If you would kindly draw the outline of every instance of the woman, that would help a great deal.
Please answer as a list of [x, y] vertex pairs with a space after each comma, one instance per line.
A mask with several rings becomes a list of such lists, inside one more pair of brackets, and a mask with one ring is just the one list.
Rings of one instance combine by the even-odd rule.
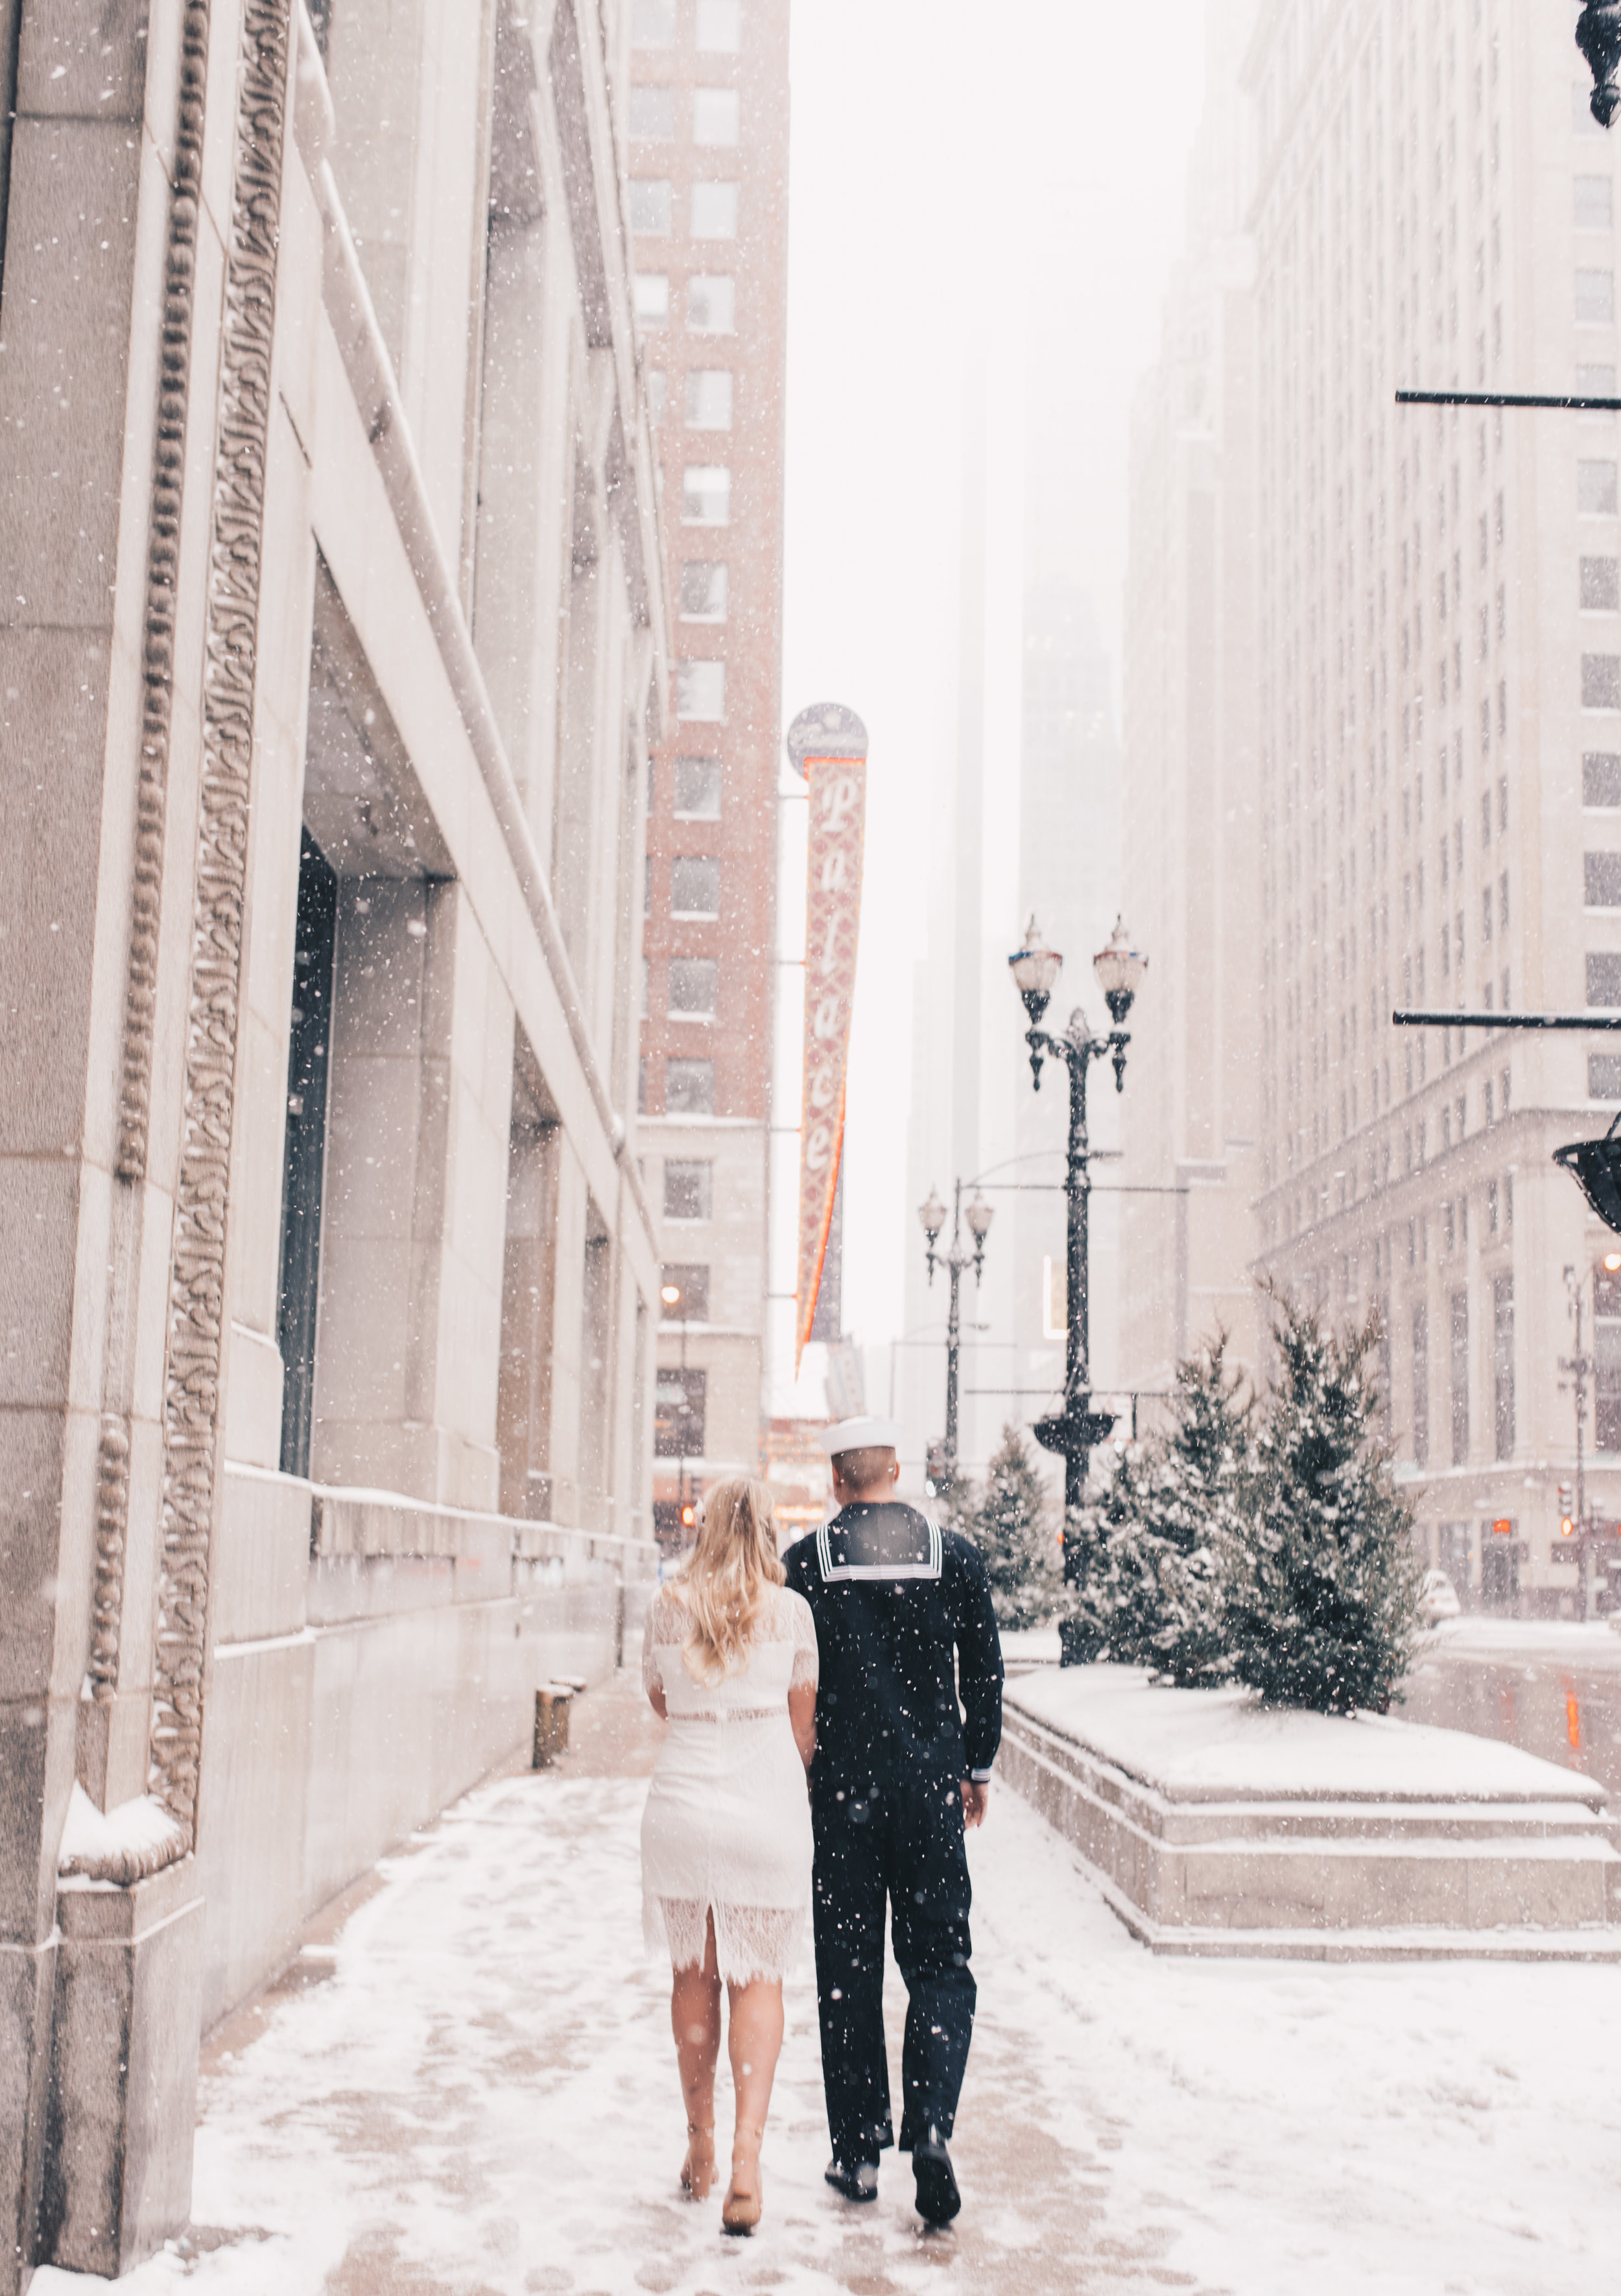
[[761, 2217], [760, 2147], [783, 2027], [782, 1981], [804, 1929], [810, 1901], [813, 1843], [805, 1776], [814, 1753], [818, 1647], [809, 1604], [783, 1586], [768, 1489], [741, 1476], [717, 1482], [707, 1496], [696, 1547], [680, 1572], [653, 1600], [643, 1636], [643, 1682], [654, 1710], [670, 1723], [651, 1786], [642, 1832], [644, 1921], [650, 1944], [668, 1946], [673, 1968], [672, 2022], [686, 2109], [688, 2149], [680, 2180], [692, 2200], [707, 2198], [715, 2176], [714, 2085], [720, 2046], [722, 1983], [729, 1995], [729, 2050], [737, 2103], [732, 2171], [721, 2216], [726, 2232], [749, 2234]]

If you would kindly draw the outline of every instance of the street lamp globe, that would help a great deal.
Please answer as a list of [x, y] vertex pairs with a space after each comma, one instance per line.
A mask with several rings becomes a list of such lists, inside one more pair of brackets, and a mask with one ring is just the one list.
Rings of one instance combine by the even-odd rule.
[[682, 1295], [680, 1287], [674, 1283], [666, 1283], [661, 1287], [660, 1299], [667, 1307], [672, 1307], [678, 1303]]
[[929, 1198], [919, 1209], [918, 1215], [929, 1242], [932, 1245], [941, 1231], [946, 1215], [946, 1208], [932, 1187]]
[[984, 1202], [982, 1197], [977, 1196], [965, 1209], [963, 1217], [978, 1245], [982, 1245], [994, 1219], [994, 1209]]
[[1022, 999], [1033, 1027], [1039, 1026], [1063, 962], [1060, 955], [1045, 944], [1033, 913], [1026, 929], [1024, 946], [1008, 958], [1015, 985]]
[[1094, 968], [1112, 1019], [1118, 1028], [1124, 1023], [1146, 972], [1148, 958], [1131, 947], [1121, 919], [1118, 915], [1109, 942], [1094, 959]]

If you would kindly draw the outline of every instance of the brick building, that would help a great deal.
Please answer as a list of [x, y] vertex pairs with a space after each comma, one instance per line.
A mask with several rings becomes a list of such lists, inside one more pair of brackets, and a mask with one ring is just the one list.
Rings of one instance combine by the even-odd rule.
[[759, 1470], [764, 1365], [781, 663], [788, 94], [787, 0], [637, 0], [631, 15], [628, 204], [638, 315], [662, 495], [666, 579], [674, 627], [674, 707], [650, 759], [641, 1064], [644, 1173], [663, 1226], [666, 1259], [655, 1425], [656, 1520], [667, 1538], [678, 1535], [680, 1501], [724, 1469]]

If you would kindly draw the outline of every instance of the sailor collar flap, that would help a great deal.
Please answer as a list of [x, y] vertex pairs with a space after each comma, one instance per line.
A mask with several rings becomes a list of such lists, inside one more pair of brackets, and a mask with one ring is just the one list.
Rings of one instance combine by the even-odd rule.
[[815, 1536], [820, 1576], [824, 1582], [849, 1581], [939, 1580], [942, 1572], [943, 1540], [937, 1523], [908, 1506], [889, 1505], [864, 1509], [852, 1522], [841, 1517], [823, 1525]]

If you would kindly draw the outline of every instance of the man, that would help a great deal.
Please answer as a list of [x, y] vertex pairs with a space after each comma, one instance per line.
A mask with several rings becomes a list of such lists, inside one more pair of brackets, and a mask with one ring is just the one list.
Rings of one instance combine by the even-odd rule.
[[895, 1957], [908, 1990], [899, 2149], [912, 2152], [918, 2211], [929, 2224], [949, 2223], [962, 2204], [947, 2146], [969, 2049], [977, 1991], [970, 1969], [970, 1882], [963, 1828], [982, 1823], [1001, 1728], [1003, 1661], [985, 1564], [973, 1544], [896, 1499], [898, 1427], [890, 1421], [857, 1418], [831, 1427], [824, 1435], [839, 1513], [785, 1555], [788, 1584], [806, 1598], [815, 1616], [820, 1651], [816, 1752], [811, 1774], [815, 1843], [814, 1919], [824, 2087], [833, 2151], [826, 2180], [851, 2202], [875, 2199], [880, 2152], [894, 2142], [882, 2013], [885, 1902], [890, 1908]]

